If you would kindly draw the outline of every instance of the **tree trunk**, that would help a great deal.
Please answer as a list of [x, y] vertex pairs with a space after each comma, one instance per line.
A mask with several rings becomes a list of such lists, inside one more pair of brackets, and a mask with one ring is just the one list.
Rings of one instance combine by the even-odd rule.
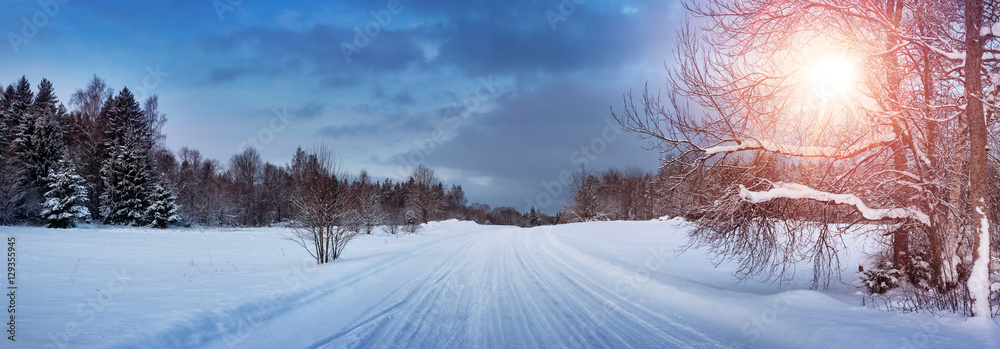
[[[896, 34], [889, 32], [886, 41], [886, 51], [891, 52], [887, 56], [886, 67], [887, 81], [891, 100], [889, 104], [893, 115], [893, 130], [898, 140], [892, 146], [894, 167], [896, 171], [907, 172], [907, 161], [902, 137], [905, 124], [901, 116], [902, 112], [900, 88], [901, 83], [899, 62], [895, 51], [900, 39]], [[894, 231], [892, 241], [892, 262], [895, 269], [905, 272], [909, 263], [909, 229], [904, 226]], [[895, 1], [891, 0], [886, 2], [886, 12], [893, 22], [894, 27], [899, 27], [902, 15], [902, 1]], [[901, 204], [904, 199], [912, 196], [901, 192], [895, 199]]]
[[970, 184], [969, 191], [973, 209], [972, 216], [974, 240], [973, 259], [973, 267], [968, 282], [972, 305], [973, 315], [979, 317], [990, 317], [989, 304], [989, 235], [988, 207], [986, 203], [987, 179], [987, 132], [982, 99], [982, 85], [980, 68], [982, 64], [983, 44], [979, 31], [983, 8], [982, 0], [966, 0], [965, 17], [966, 38], [965, 89], [965, 94], [968, 104], [966, 110], [970, 142]]

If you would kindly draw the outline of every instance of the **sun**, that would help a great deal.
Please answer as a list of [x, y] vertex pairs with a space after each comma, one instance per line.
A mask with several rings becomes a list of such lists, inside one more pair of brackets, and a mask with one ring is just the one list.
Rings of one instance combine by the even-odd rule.
[[843, 56], [827, 56], [820, 59], [809, 69], [812, 82], [816, 92], [821, 96], [825, 98], [845, 95], [853, 89], [857, 78], [857, 71], [852, 61]]

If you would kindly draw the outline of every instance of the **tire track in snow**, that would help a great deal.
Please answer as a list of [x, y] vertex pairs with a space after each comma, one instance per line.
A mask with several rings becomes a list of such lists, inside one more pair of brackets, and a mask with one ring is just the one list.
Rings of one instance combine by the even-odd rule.
[[435, 267], [414, 277], [395, 290], [368, 316], [355, 322], [333, 335], [314, 342], [309, 348], [378, 347], [539, 347], [724, 347], [722, 343], [663, 314], [659, 314], [614, 293], [606, 283], [595, 279], [571, 264], [580, 260], [565, 260], [566, 254], [554, 254], [552, 237], [544, 228], [531, 230], [513, 229], [485, 232], [482, 237], [463, 244]]
[[164, 328], [149, 334], [129, 338], [108, 347], [115, 348], [132, 348], [136, 347], [157, 348], [179, 348], [202, 347], [269, 321], [287, 312], [306, 307], [310, 304], [327, 296], [334, 291], [375, 275], [389, 268], [414, 257], [445, 245], [454, 244], [454, 240], [463, 236], [447, 236], [419, 244], [416, 248], [406, 253], [386, 256], [370, 263], [373, 267], [345, 278], [340, 278], [316, 285], [311, 285], [307, 288], [272, 297], [267, 296], [226, 309], [203, 310], [190, 317], [167, 324]]

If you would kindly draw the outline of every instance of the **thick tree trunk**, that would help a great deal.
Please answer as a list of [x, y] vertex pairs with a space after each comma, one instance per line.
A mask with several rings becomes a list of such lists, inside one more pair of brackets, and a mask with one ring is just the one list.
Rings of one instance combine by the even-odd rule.
[[975, 317], [990, 317], [989, 294], [989, 214], [986, 202], [987, 181], [987, 133], [982, 99], [981, 62], [983, 51], [983, 42], [979, 32], [983, 8], [982, 0], [966, 0], [965, 17], [966, 23], [966, 61], [964, 70], [965, 76], [965, 95], [968, 103], [966, 111], [970, 141], [970, 197], [973, 209], [972, 216], [974, 240], [973, 259], [973, 267], [968, 282], [969, 291], [972, 298], [972, 310]]

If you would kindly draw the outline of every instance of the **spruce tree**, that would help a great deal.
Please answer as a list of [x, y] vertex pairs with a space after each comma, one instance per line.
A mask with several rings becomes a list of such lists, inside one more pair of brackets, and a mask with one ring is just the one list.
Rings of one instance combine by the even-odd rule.
[[180, 217], [178, 213], [179, 208], [176, 204], [176, 198], [171, 190], [161, 184], [155, 184], [152, 194], [150, 206], [146, 210], [146, 221], [149, 222], [149, 226], [162, 229], [167, 228], [168, 225], [176, 223], [180, 221]]
[[105, 129], [105, 145], [127, 145], [135, 150], [140, 157], [151, 164], [152, 132], [149, 126], [145, 121], [145, 114], [131, 92], [125, 87], [112, 102], [107, 114], [108, 125]]
[[45, 200], [42, 205], [41, 217], [46, 221], [47, 228], [71, 228], [76, 226], [77, 220], [89, 219], [90, 213], [87, 204], [89, 200], [83, 177], [77, 174], [73, 163], [64, 159], [59, 161], [58, 166], [51, 170], [45, 181], [48, 185], [48, 191], [44, 193]]
[[53, 111], [46, 111], [41, 115], [35, 117], [22, 127], [23, 134], [19, 137], [17, 144], [17, 153], [19, 160], [25, 171], [22, 182], [30, 188], [45, 188], [47, 184], [44, 179], [55, 166], [63, 156], [66, 149], [65, 142], [65, 130], [59, 121], [59, 116]]
[[5, 90], [4, 89], [0, 95], [0, 110], [8, 111], [11, 108], [15, 93], [14, 88], [12, 84], [8, 84]]
[[[0, 160], [6, 159], [7, 155], [6, 153], [7, 149], [8, 129], [7, 125], [9, 121], [5, 110], [0, 107]], [[1, 100], [0, 104], [2, 104]]]
[[38, 86], [38, 92], [31, 104], [33, 109], [40, 115], [47, 112], [55, 113], [59, 102], [54, 92], [54, 88], [51, 82], [43, 77]]
[[105, 161], [101, 171], [102, 182], [104, 190], [100, 198], [100, 212], [104, 219], [105, 224], [128, 225], [138, 226], [147, 225], [145, 218], [146, 209], [150, 206], [150, 196], [149, 169], [136, 153], [135, 149], [125, 145], [121, 145], [111, 149], [109, 158]]
[[529, 213], [529, 223], [532, 227], [541, 225], [540, 218], [539, 214], [538, 213], [534, 207], [532, 206]]
[[130, 91], [125, 87], [111, 103], [107, 113], [108, 123], [105, 134], [105, 145], [108, 150], [107, 158], [103, 162], [100, 172], [102, 180], [102, 191], [100, 197], [100, 212], [106, 224], [137, 225], [149, 225], [146, 213], [151, 204], [154, 188], [157, 183], [151, 155], [151, 133], [144, 122], [143, 112]]
[[8, 101], [9, 105], [8, 110], [9, 117], [12, 121], [12, 131], [14, 134], [13, 142], [19, 142], [26, 133], [26, 128], [33, 124], [34, 115], [32, 106], [34, 99], [34, 94], [31, 89], [31, 86], [26, 77], [22, 76], [15, 86], [10, 86], [5, 94], [9, 93]]
[[33, 104], [34, 98], [34, 93], [32, 92], [30, 83], [24, 75], [17, 81], [16, 86], [9, 87], [11, 99], [10, 100], [10, 110], [15, 114], [20, 115], [28, 112]]

